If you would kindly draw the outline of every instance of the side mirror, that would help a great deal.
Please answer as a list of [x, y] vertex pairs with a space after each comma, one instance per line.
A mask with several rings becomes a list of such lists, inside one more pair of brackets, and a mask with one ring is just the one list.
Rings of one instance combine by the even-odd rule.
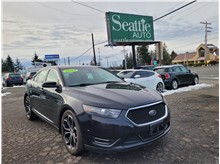
[[135, 75], [134, 78], [140, 78], [140, 75]]
[[55, 82], [44, 82], [42, 85], [42, 87], [47, 88], [56, 88], [56, 91], [60, 93], [62, 92], [62, 87], [59, 83]]
[[189, 71], [190, 74], [191, 72], [191, 70], [187, 70]]

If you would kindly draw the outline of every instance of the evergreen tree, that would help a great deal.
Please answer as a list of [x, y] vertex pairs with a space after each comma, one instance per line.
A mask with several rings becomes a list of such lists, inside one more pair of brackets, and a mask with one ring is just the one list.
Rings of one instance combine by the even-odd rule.
[[144, 65], [152, 63], [151, 62], [151, 56], [150, 56], [148, 51], [148, 47], [144, 45], [143, 45], [139, 47], [137, 47], [137, 56], [138, 62], [140, 65]]
[[14, 72], [14, 64], [11, 57], [10, 56], [9, 54], [6, 59], [6, 64], [8, 73], [9, 72]]
[[36, 52], [35, 52], [34, 56], [31, 62], [32, 62], [32, 65], [35, 65], [35, 62], [43, 62], [43, 60], [38, 58], [38, 56]]
[[17, 57], [14, 65], [14, 66], [16, 70], [17, 71], [22, 70], [23, 67], [20, 62], [18, 58]]
[[36, 60], [38, 59], [38, 54], [37, 56], [36, 51], [34, 55], [34, 56], [31, 62], [32, 62], [32, 65], [35, 65]]
[[172, 61], [173, 59], [174, 61], [174, 59], [177, 55], [178, 54], [174, 51], [172, 51], [170, 56]]
[[0, 60], [2, 61], [2, 72], [8, 72], [8, 68], [7, 65], [6, 60], [2, 60], [4, 59]]
[[166, 44], [164, 42], [163, 49], [163, 64], [166, 65], [170, 65], [172, 62], [170, 55], [168, 52]]
[[[131, 51], [129, 55], [127, 53], [126, 55], [127, 69], [129, 69], [133, 68], [133, 57]], [[125, 68], [125, 62], [123, 59], [123, 63], [121, 64], [123, 64], [123, 68]]]

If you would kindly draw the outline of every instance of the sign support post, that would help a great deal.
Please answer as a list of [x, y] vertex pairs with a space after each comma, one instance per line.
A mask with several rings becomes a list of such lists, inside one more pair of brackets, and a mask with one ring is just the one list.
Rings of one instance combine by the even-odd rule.
[[132, 47], [133, 61], [133, 66], [135, 69], [136, 65], [136, 58], [135, 49], [135, 45], [133, 43]]

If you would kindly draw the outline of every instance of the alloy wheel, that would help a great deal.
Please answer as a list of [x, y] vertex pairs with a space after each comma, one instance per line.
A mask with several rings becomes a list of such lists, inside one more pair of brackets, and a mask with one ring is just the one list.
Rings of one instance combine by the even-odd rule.
[[174, 90], [178, 88], [178, 82], [175, 80], [173, 80], [172, 83], [172, 89], [174, 89]]
[[25, 101], [25, 105], [26, 115], [28, 119], [30, 119], [31, 113], [30, 101], [28, 96], [26, 96]]
[[194, 84], [198, 84], [199, 82], [199, 80], [197, 76], [195, 77], [194, 78]]
[[71, 115], [68, 115], [64, 118], [62, 127], [63, 129], [63, 135], [66, 146], [71, 150], [75, 149], [77, 145], [78, 140], [78, 136], [77, 129], [75, 125], [74, 121]]
[[161, 82], [157, 84], [156, 89], [158, 92], [162, 92], [163, 90], [163, 84]]

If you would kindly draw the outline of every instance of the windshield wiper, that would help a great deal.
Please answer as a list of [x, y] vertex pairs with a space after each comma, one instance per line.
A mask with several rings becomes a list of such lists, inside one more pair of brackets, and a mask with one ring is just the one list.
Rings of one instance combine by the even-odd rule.
[[119, 83], [124, 81], [106, 81], [104, 82], [97, 83], [95, 84], [99, 84], [112, 83]]
[[80, 83], [82, 84], [70, 85], [68, 86], [70, 87], [75, 87], [82, 86], [95, 85], [97, 83]]

